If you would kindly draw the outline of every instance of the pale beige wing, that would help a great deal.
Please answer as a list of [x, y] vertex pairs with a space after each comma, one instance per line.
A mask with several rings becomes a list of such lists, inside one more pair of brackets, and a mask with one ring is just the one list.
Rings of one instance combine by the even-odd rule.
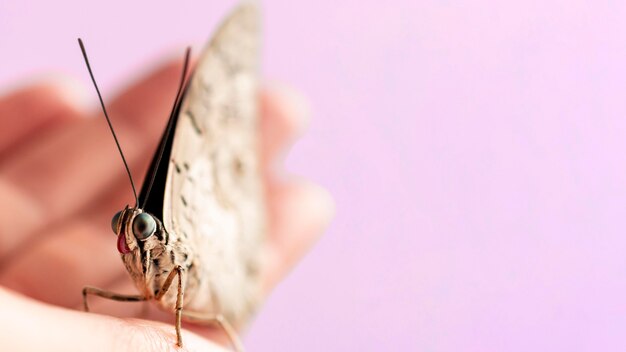
[[164, 198], [163, 220], [168, 231], [176, 236], [189, 238], [196, 246], [192, 250], [197, 256], [197, 263], [201, 268], [191, 280], [186, 297], [186, 309], [208, 313], [223, 313], [233, 324], [241, 323], [253, 312], [258, 301], [260, 250], [265, 231], [265, 213], [259, 164], [258, 145], [257, 88], [260, 36], [259, 12], [256, 4], [246, 3], [241, 5], [226, 19], [200, 57], [182, 103], [174, 136]]

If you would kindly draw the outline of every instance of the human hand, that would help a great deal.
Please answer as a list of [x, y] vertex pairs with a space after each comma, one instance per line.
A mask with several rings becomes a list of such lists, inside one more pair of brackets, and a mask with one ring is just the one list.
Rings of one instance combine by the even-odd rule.
[[[79, 312], [82, 305], [81, 289], [88, 284], [128, 294], [137, 292], [123, 266], [109, 225], [112, 215], [132, 200], [129, 182], [102, 113], [82, 111], [78, 101], [59, 86], [47, 84], [27, 87], [0, 98], [0, 350], [15, 351], [61, 350], [66, 351], [149, 351], [178, 350], [173, 325], [174, 315], [163, 313], [141, 303], [120, 303], [93, 298], [90, 302], [91, 313]], [[262, 291], [267, 295], [320, 235], [333, 214], [333, 204], [329, 194], [314, 184], [281, 175], [279, 167], [282, 155], [304, 127], [307, 113], [303, 101], [287, 89], [266, 89], [261, 92], [261, 156], [267, 193], [270, 226]], [[135, 179], [145, 173], [171, 108], [181, 69], [180, 63], [166, 65], [129, 88], [106, 106]], [[185, 345], [184, 350], [222, 350], [214, 341], [223, 341], [219, 331], [183, 322]]]

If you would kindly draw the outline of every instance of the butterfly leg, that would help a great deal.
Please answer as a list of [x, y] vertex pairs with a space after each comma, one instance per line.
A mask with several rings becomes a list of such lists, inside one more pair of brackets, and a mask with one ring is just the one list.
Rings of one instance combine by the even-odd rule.
[[82, 294], [83, 296], [83, 301], [84, 311], [89, 312], [88, 301], [88, 295], [95, 295], [100, 297], [118, 301], [133, 302], [141, 301], [145, 301], [146, 299], [145, 297], [138, 295], [130, 295], [120, 294], [104, 290], [91, 286], [87, 286], [83, 288]]
[[205, 314], [193, 312], [183, 312], [183, 316], [194, 323], [210, 325], [218, 325], [226, 334], [229, 340], [235, 349], [235, 351], [240, 352], [244, 351], [243, 345], [239, 338], [237, 333], [230, 323], [225, 319], [223, 315], [219, 314]]
[[175, 269], [170, 272], [167, 278], [162, 287], [156, 295], [154, 299], [159, 300], [167, 293], [176, 274], [178, 277], [178, 282], [177, 289], [178, 287], [175, 310], [176, 308], [176, 322], [175, 326], [177, 338], [177, 345], [182, 348], [181, 322], [183, 302], [183, 298], [182, 277], [183, 270], [181, 266], [176, 266]]

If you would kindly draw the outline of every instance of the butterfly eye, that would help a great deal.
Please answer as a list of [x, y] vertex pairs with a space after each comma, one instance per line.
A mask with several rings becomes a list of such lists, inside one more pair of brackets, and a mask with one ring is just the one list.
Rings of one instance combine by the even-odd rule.
[[111, 227], [114, 233], [117, 234], [118, 227], [122, 211], [118, 211], [113, 217], [111, 221]]
[[133, 221], [133, 231], [135, 236], [140, 240], [144, 240], [151, 236], [155, 232], [156, 228], [156, 223], [152, 216], [146, 213], [142, 213], [137, 215]]

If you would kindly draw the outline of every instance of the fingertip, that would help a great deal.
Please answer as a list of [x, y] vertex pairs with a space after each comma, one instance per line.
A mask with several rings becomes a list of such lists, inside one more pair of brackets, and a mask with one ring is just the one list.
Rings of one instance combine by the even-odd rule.
[[0, 93], [0, 101], [1, 109], [6, 111], [5, 115], [12, 115], [21, 117], [23, 119], [33, 119], [50, 118], [59, 119], [77, 117], [82, 116], [81, 112], [85, 110], [87, 106], [84, 89], [79, 82], [63, 75], [55, 74], [48, 74], [20, 81], [19, 84], [11, 87], [10, 91]]
[[282, 124], [284, 129], [289, 132], [294, 136], [300, 135], [307, 129], [310, 122], [311, 114], [311, 106], [309, 101], [304, 94], [293, 88], [285, 84], [273, 82], [265, 84], [262, 91], [263, 103], [269, 119]]
[[308, 212], [317, 215], [316, 223], [321, 227], [325, 228], [331, 221], [334, 217], [336, 211], [336, 207], [334, 199], [328, 190], [317, 184], [309, 182], [302, 181], [300, 198], [301, 197], [303, 202], [308, 205]]
[[72, 77], [54, 73], [50, 73], [36, 78], [34, 83], [31, 84], [32, 90], [31, 95], [34, 97], [52, 97], [57, 104], [63, 105], [76, 111], [85, 112], [89, 107], [89, 96], [86, 89], [79, 80]]
[[288, 183], [281, 183], [274, 186], [270, 191], [270, 235], [268, 243], [268, 255], [265, 259], [264, 270], [263, 290], [265, 294], [269, 293], [272, 289], [291, 269], [319, 239], [323, 234], [335, 215], [335, 203], [331, 194], [324, 188], [308, 181], [300, 180], [294, 180]]
[[335, 200], [329, 191], [320, 185], [310, 181], [296, 177], [292, 176], [286, 180], [276, 181], [269, 184], [268, 192], [272, 206], [282, 208], [286, 210], [294, 210], [307, 214], [316, 214], [315, 218], [321, 221], [327, 223], [334, 217], [336, 209]]
[[0, 286], [0, 340], [4, 349], [14, 351], [151, 351], [225, 351], [220, 346], [189, 331], [183, 330], [183, 348], [176, 346], [175, 326], [158, 322], [136, 319], [122, 319], [103, 315], [75, 311], [44, 304], [4, 289]]
[[294, 179], [288, 183], [281, 182], [270, 189], [270, 221], [272, 241], [280, 252], [279, 256], [285, 259], [289, 266], [306, 251], [321, 237], [335, 215], [335, 203], [333, 198], [327, 190], [320, 186], [311, 182], [299, 179]]
[[261, 99], [262, 123], [268, 125], [272, 128], [280, 139], [287, 141], [296, 137], [303, 133], [307, 128], [310, 122], [311, 110], [310, 103], [303, 94], [284, 84], [275, 82], [271, 82], [264, 85], [261, 91]]
[[280, 172], [282, 162], [290, 147], [299, 136], [303, 134], [309, 124], [310, 116], [310, 109], [309, 104], [302, 94], [282, 84], [273, 83], [266, 85], [260, 92], [260, 145], [261, 149], [260, 154], [264, 172], [271, 174]]
[[19, 86], [10, 92], [0, 96], [0, 126], [4, 127], [0, 131], [0, 152], [4, 157], [11, 150], [21, 145], [26, 145], [28, 141], [37, 138], [41, 132], [45, 132], [63, 123], [84, 117], [84, 100], [80, 99], [79, 88], [72, 81], [60, 76], [49, 76], [45, 78], [39, 77], [35, 80], [21, 82]]
[[159, 322], [148, 320], [132, 318], [123, 318], [124, 325], [121, 332], [126, 337], [126, 343], [119, 344], [126, 347], [128, 351], [142, 350], [146, 347], [148, 351], [204, 351], [213, 352], [224, 351], [223, 347], [196, 334], [187, 330], [182, 330], [183, 347], [176, 344], [177, 338], [174, 326]]

